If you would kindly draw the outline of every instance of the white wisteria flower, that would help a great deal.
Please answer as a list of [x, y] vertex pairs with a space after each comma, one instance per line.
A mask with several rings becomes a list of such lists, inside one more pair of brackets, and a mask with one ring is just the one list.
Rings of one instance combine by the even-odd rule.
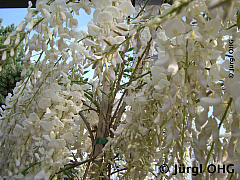
[[170, 20], [165, 23], [164, 23], [163, 27], [165, 31], [165, 34], [170, 38], [172, 38], [180, 35], [186, 32], [186, 27], [182, 21], [181, 19], [175, 19], [177, 18]]
[[[5, 41], [0, 64], [7, 62], [10, 56], [16, 55], [15, 49], [24, 40], [24, 69], [21, 74], [25, 78], [17, 83], [15, 89], [5, 98], [5, 104], [0, 109], [0, 179], [22, 179], [31, 180], [75, 178], [96, 179], [103, 175], [109, 179], [115, 178], [115, 172], [119, 179], [160, 179], [162, 174], [156, 172], [160, 164], [166, 164], [170, 167], [179, 162], [189, 166], [189, 158], [194, 157], [191, 164], [217, 164], [232, 163], [238, 167], [240, 154], [240, 129], [239, 125], [240, 113], [240, 79], [239, 42], [240, 34], [237, 29], [240, 17], [238, 11], [240, 5], [239, 1], [216, 1], [215, 6], [208, 8], [213, 1], [205, 0], [174, 1], [173, 5], [166, 3], [155, 7], [135, 9], [130, 0], [87, 0], [75, 1], [57, 0], [53, 1], [38, 0], [35, 10], [28, 8], [28, 15]], [[81, 8], [87, 13], [94, 11], [87, 32], [77, 29]], [[228, 179], [231, 175], [211, 174], [216, 179], [223, 178]], [[164, 178], [169, 180], [173, 177], [171, 173], [166, 173]], [[239, 170], [232, 174], [233, 179], [239, 177]], [[178, 173], [177, 179], [186, 178], [184, 174]], [[209, 176], [203, 173], [198, 175], [200, 179]], [[234, 56], [234, 60], [228, 57]], [[29, 68], [29, 62], [33, 63]]]

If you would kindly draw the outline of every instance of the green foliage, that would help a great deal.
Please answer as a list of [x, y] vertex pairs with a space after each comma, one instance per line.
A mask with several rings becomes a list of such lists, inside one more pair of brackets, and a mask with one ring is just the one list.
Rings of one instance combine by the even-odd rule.
[[[17, 82], [21, 80], [21, 71], [23, 66], [22, 59], [24, 51], [23, 50], [23, 46], [21, 43], [15, 50], [15, 55], [12, 57], [8, 56], [6, 60], [5, 61], [5, 65], [2, 69], [0, 73], [0, 106], [4, 104], [5, 101], [5, 97], [9, 94], [7, 93], [11, 93]], [[1, 24], [2, 20], [0, 18], [0, 57], [2, 57], [3, 50], [7, 48], [7, 46], [3, 45], [6, 39], [10, 33], [14, 31], [15, 28], [13, 24], [4, 28]], [[4, 63], [0, 60], [0, 66]]]

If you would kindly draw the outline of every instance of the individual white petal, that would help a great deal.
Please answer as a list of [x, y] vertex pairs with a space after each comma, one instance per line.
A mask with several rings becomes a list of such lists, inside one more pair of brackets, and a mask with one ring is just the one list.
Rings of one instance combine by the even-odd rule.
[[64, 128], [64, 123], [61, 122], [59, 118], [55, 117], [54, 121], [55, 125], [59, 127]]
[[152, 69], [151, 70], [153, 82], [154, 84], [158, 84], [158, 82], [162, 79], [166, 79], [166, 74], [164, 72], [164, 68], [159, 66], [154, 66], [150, 68]]
[[135, 9], [130, 1], [122, 1], [118, 8], [120, 9], [123, 14], [123, 15], [128, 16], [129, 16], [134, 13], [135, 13]]
[[118, 51], [114, 53], [112, 61], [113, 66], [116, 67], [116, 64], [122, 63], [123, 61]]
[[40, 171], [35, 175], [34, 180], [48, 180], [49, 178], [50, 173], [47, 173], [43, 170]]
[[121, 44], [124, 40], [125, 42], [125, 36], [116, 36], [114, 39], [116, 43], [117, 44]]
[[40, 108], [45, 110], [47, 108], [51, 106], [51, 100], [52, 99], [48, 98], [41, 97], [38, 103], [38, 104]]
[[95, 42], [89, 39], [87, 39], [83, 42], [87, 45], [85, 46], [97, 46], [100, 45]]
[[74, 137], [72, 133], [70, 132], [68, 132], [64, 134], [60, 137], [66, 140], [67, 141], [71, 141]]
[[162, 79], [161, 79], [158, 84], [153, 87], [157, 90], [161, 90], [166, 87], [170, 85], [170, 82], [168, 80]]
[[82, 90], [82, 87], [81, 86], [77, 84], [73, 84], [71, 87], [71, 90], [74, 91], [78, 91]]
[[13, 57], [15, 53], [14, 50], [14, 48], [11, 48], [10, 52], [10, 56]]
[[92, 1], [96, 9], [102, 9], [112, 5], [112, 0], [94, 0]]
[[166, 22], [163, 26], [164, 29], [166, 34], [169, 38], [172, 38], [180, 35], [186, 32], [185, 31], [186, 28], [183, 22], [179, 19], [172, 19], [174, 20], [170, 20]]
[[121, 18], [120, 17], [119, 9], [116, 7], [112, 6], [109, 6], [103, 10], [106, 11], [107, 11], [111, 13], [113, 17], [114, 18], [119, 19], [117, 18]]
[[104, 12], [100, 12], [98, 17], [97, 18], [98, 23], [105, 24], [112, 24], [113, 21], [113, 17], [111, 13], [106, 11]]
[[62, 106], [63, 105], [58, 105], [54, 108], [60, 111], [66, 111], [67, 112], [68, 111], [68, 107]]
[[43, 135], [43, 138], [48, 141], [51, 141], [50, 137], [48, 136], [50, 135]]
[[201, 41], [202, 39], [202, 35], [196, 30], [194, 30], [192, 31], [187, 34], [187, 38], [191, 40], [196, 40]]
[[234, 102], [236, 111], [240, 114], [240, 97], [237, 98], [237, 100], [236, 98]]
[[23, 30], [24, 26], [24, 24], [22, 20], [21, 23], [17, 26], [16, 31], [17, 32], [19, 32]]
[[9, 45], [10, 43], [10, 37], [6, 37], [8, 38], [4, 41], [4, 45]]
[[101, 33], [102, 29], [99, 27], [93, 24], [89, 23], [88, 24], [88, 31], [89, 35], [93, 36], [97, 36]]
[[52, 142], [51, 144], [53, 148], [54, 147], [57, 149], [61, 149], [65, 147], [66, 145], [66, 141], [63, 139], [57, 139], [53, 141]]
[[60, 14], [63, 21], [65, 22], [67, 18], [64, 12], [61, 11]]
[[38, 153], [34, 153], [34, 157], [35, 156], [37, 160], [40, 160], [40, 157]]
[[207, 24], [206, 24], [204, 29], [205, 33], [207, 33], [209, 37], [215, 37], [218, 33], [221, 26], [221, 19], [217, 18], [215, 18], [207, 22]]
[[49, 21], [51, 19], [51, 15], [48, 11], [48, 10], [44, 8], [40, 10], [42, 10], [43, 17], [44, 17]]
[[15, 45], [19, 45], [18, 44], [20, 41], [20, 34], [18, 33], [15, 41]]
[[169, 64], [168, 68], [168, 72], [172, 74], [173, 75], [175, 75], [176, 74], [178, 70], [178, 66], [177, 63], [171, 63], [173, 64]]
[[46, 131], [51, 131], [53, 127], [52, 123], [47, 121], [40, 121], [39, 123], [42, 128]]
[[28, 120], [29, 118], [29, 121], [35, 122], [39, 122], [40, 120], [39, 116], [35, 113], [32, 113], [30, 114]]
[[115, 73], [112, 67], [110, 67], [108, 71], [109, 75], [109, 77], [113, 82], [115, 79]]
[[6, 60], [7, 55], [7, 51], [4, 51], [2, 55], [2, 60]]

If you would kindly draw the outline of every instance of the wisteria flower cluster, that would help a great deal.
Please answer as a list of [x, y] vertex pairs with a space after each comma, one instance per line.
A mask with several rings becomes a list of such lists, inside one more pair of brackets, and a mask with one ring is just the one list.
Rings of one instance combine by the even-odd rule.
[[[188, 166], [202, 166], [202, 173], [198, 175], [204, 178], [227, 179], [240, 178], [240, 92], [238, 88], [240, 81], [239, 51], [240, 2], [236, 0], [176, 0], [172, 5], [165, 3], [158, 6], [147, 6], [148, 1], [142, 6], [135, 8], [130, 0], [83, 0], [79, 1], [69, 0], [38, 0], [36, 10], [31, 9], [29, 4], [28, 13], [23, 21], [4, 43], [12, 49], [3, 53], [2, 60], [6, 61], [8, 55], [14, 55], [14, 47], [25, 40], [25, 59], [29, 65], [22, 73], [27, 75], [25, 80], [17, 83], [13, 93], [6, 98], [6, 105], [0, 109], [0, 179], [61, 179], [67, 178], [101, 179], [188, 179], [190, 174], [184, 173], [174, 174], [171, 168], [165, 174], [159, 170], [162, 164], [166, 164], [170, 167], [177, 165]], [[89, 15], [94, 8], [92, 20], [88, 24], [88, 32], [78, 30], [76, 16], [81, 8]], [[224, 165], [234, 164], [234, 173], [208, 173], [208, 164]], [[92, 72], [93, 77], [89, 78], [88, 71]], [[38, 59], [32, 60], [37, 53]], [[34, 61], [34, 68], [30, 65]]]

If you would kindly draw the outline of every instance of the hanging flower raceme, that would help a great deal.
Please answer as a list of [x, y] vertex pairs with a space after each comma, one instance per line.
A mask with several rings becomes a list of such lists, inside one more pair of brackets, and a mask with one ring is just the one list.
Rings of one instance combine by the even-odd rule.
[[[15, 37], [15, 45], [26, 39], [25, 60], [29, 62], [33, 61], [32, 57], [36, 52], [40, 54], [30, 74], [26, 69], [22, 74], [28, 76], [25, 80], [18, 83], [12, 93], [6, 99], [6, 105], [0, 109], [0, 178], [13, 179], [43, 179], [56, 178], [56, 172], [59, 178], [64, 178], [60, 172], [69, 173], [75, 172], [72, 167], [88, 163], [86, 166], [79, 167], [78, 177], [91, 178], [105, 177], [112, 178], [112, 174], [118, 173], [118, 178], [138, 179], [171, 178], [182, 179], [186, 174], [173, 174], [172, 168], [164, 175], [157, 170], [165, 163], [170, 167], [177, 165], [193, 166], [202, 164], [204, 171], [200, 176], [207, 177], [206, 170], [209, 163], [233, 164], [240, 170], [239, 150], [240, 144], [239, 134], [240, 102], [238, 87], [240, 83], [239, 49], [239, 34], [238, 30], [240, 18], [238, 10], [240, 3], [232, 0], [228, 7], [227, 1], [216, 1], [214, 8], [213, 1], [201, 0], [175, 0], [173, 5], [165, 4], [158, 8], [150, 7], [148, 11], [142, 10], [138, 13], [129, 0], [93, 0], [69, 1], [61, 0], [49, 1], [37, 1], [37, 10], [28, 9], [27, 16], [3, 44], [9, 46]], [[72, 14], [77, 14], [82, 7], [89, 14], [94, 7], [93, 18], [88, 24], [88, 33], [77, 29], [77, 20]], [[9, 50], [2, 53], [2, 60], [6, 60], [9, 52], [13, 55], [15, 53]], [[94, 79], [87, 76], [90, 67]], [[226, 9], [231, 11], [232, 16], [226, 13]], [[229, 174], [222, 177], [231, 179]], [[213, 175], [217, 180], [221, 175]], [[237, 169], [234, 178], [239, 176]], [[26, 35], [32, 31], [31, 37]], [[74, 163], [67, 164], [73, 159]]]
[[75, 84], [71, 85], [65, 74], [62, 74], [62, 78], [60, 79], [61, 85], [53, 80], [48, 79], [48, 82], [41, 87], [36, 86], [36, 84], [26, 83], [19, 83], [15, 89], [13, 95], [9, 95], [6, 101], [6, 105], [1, 114], [1, 119], [0, 123], [1, 127], [1, 152], [0, 156], [1, 162], [1, 174], [5, 175], [2, 177], [13, 179], [25, 178], [34, 179], [48, 179], [50, 175], [55, 174], [62, 166], [70, 161], [69, 157], [72, 153], [71, 151], [81, 134], [80, 133], [80, 118], [78, 114], [82, 107], [83, 92], [81, 86]]

